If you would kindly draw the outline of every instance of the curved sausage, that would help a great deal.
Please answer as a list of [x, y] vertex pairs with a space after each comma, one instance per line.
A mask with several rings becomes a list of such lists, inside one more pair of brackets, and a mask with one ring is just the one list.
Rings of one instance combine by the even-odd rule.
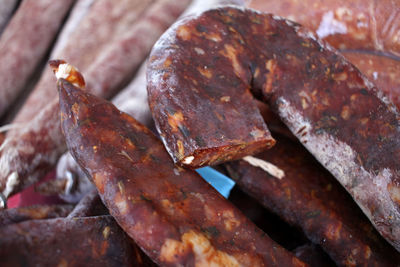
[[251, 10], [226, 7], [205, 12], [198, 16], [182, 20], [169, 29], [154, 46], [148, 66], [148, 84], [149, 102], [157, 128], [168, 151], [175, 161], [192, 168], [231, 158], [238, 142], [242, 144], [241, 151], [246, 151], [248, 137], [264, 137], [268, 134], [263, 123], [256, 127], [253, 123], [256, 108], [251, 98], [251, 94], [267, 103], [303, 144], [338, 180], [348, 191], [378, 230], [391, 243], [400, 251], [400, 127], [398, 111], [383, 93], [379, 90], [354, 67], [332, 48], [318, 39], [314, 34], [299, 25], [276, 16], [256, 12]]
[[333, 46], [338, 49], [374, 50], [389, 53], [398, 57], [400, 56], [400, 5], [399, 1], [393, 0], [354, 0], [350, 1], [342, 0], [307, 0], [303, 1], [287, 0], [280, 1], [264, 0], [252, 0], [247, 2], [247, 6], [265, 12], [276, 14], [295, 21], [316, 32], [319, 37], [327, 41]]
[[[142, 65], [136, 74], [135, 78], [130, 83], [130, 84], [111, 100], [120, 110], [127, 113], [132, 116], [141, 123], [152, 130], [154, 129], [154, 123], [152, 119], [148, 103], [146, 85], [146, 71], [147, 59]], [[77, 181], [77, 190], [73, 192], [66, 192], [60, 196], [62, 198], [68, 202], [73, 202], [90, 189], [87, 178], [70, 154], [68, 152], [59, 159], [57, 166], [57, 179], [66, 179], [67, 177], [71, 177]], [[214, 6], [222, 4], [237, 4], [241, 3], [241, 0], [194, 0], [191, 3], [181, 16], [184, 16], [193, 13], [198, 13]]]
[[301, 145], [281, 136], [277, 136], [277, 144], [271, 149], [263, 152], [255, 157], [268, 161], [277, 166], [285, 172], [285, 177], [281, 179], [276, 179], [261, 169], [250, 165], [243, 160], [235, 162], [225, 163], [230, 175], [241, 189], [254, 198], [266, 208], [279, 216], [288, 223], [302, 230], [309, 240], [316, 244], [320, 245], [338, 266], [348, 266], [353, 264], [357, 266], [395, 266], [394, 262], [400, 262], [400, 254], [381, 237], [344, 189], [331, 175], [318, 164], [315, 160]]
[[306, 266], [302, 262], [274, 242], [219, 194], [194, 171], [182, 169], [174, 165], [158, 138], [127, 114], [120, 111], [111, 103], [82, 91], [63, 79], [58, 79], [62, 127], [69, 150], [79, 164], [91, 178], [96, 186], [103, 201], [119, 224], [155, 262], [163, 266], [181, 265], [218, 266], [269, 266], [273, 264], [279, 264], [283, 266]]

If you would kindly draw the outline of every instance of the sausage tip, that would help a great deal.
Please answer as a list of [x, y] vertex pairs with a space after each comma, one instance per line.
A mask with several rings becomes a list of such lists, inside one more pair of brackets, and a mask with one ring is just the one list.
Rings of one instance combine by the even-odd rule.
[[55, 75], [57, 79], [64, 79], [76, 86], [82, 89], [85, 87], [85, 81], [82, 75], [77, 68], [68, 63], [64, 60], [50, 60], [48, 63], [50, 67]]

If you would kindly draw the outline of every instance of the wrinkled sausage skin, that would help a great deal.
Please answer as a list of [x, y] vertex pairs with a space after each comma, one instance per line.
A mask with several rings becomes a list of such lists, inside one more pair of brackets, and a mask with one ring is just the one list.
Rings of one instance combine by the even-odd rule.
[[400, 254], [382, 238], [363, 214], [348, 194], [332, 176], [299, 144], [281, 136], [276, 136], [277, 144], [271, 149], [256, 155], [255, 157], [268, 161], [282, 169], [286, 176], [282, 179], [277, 179], [259, 168], [250, 165], [243, 160], [226, 163], [230, 175], [242, 190], [259, 201], [263, 206], [277, 214], [288, 223], [301, 229], [312, 242], [320, 245], [338, 266], [348, 266], [354, 264], [354, 266], [395, 266], [400, 260]]
[[61, 78], [58, 82], [62, 127], [70, 152], [95, 184], [103, 201], [119, 224], [154, 261], [163, 266], [183, 265], [188, 266], [214, 265], [223, 266], [269, 266], [273, 265], [286, 266], [307, 266], [274, 242], [218, 193], [194, 171], [181, 169], [174, 165], [162, 144], [150, 131], [128, 115], [121, 112], [110, 103], [80, 90]]
[[317, 33], [319, 37], [324, 39], [337, 49], [366, 50], [372, 50], [385, 52], [400, 56], [400, 2], [396, 0], [354, 0], [350, 1], [344, 0], [283, 0], [279, 1], [267, 0], [251, 0], [246, 2], [246, 6], [262, 11], [278, 15], [292, 20], [298, 22]]
[[[169, 34], [171, 30], [156, 44], [150, 59], [147, 74], [149, 103], [157, 127], [164, 143], [175, 162], [194, 168], [204, 165], [213, 165], [229, 160], [241, 158], [246, 155], [258, 152], [275, 144], [257, 108], [256, 103], [249, 90], [252, 75], [249, 65], [244, 64], [246, 55], [243, 46], [243, 37], [233, 28], [224, 27], [222, 22], [212, 18], [204, 17], [199, 25], [191, 23], [177, 27], [172, 28], [176, 44], [170, 44]], [[178, 72], [182, 75], [173, 75]]]
[[149, 260], [121, 229], [110, 215], [106, 216], [100, 216], [80, 218], [61, 218], [42, 220], [30, 220], [5, 226], [0, 229], [1, 238], [0, 241], [0, 250], [1, 266], [9, 267], [24, 266], [135, 266], [153, 266]]
[[[223, 99], [234, 101], [244, 94], [250, 94], [266, 102], [305, 146], [340, 182], [349, 192], [382, 235], [400, 251], [400, 128], [398, 111], [381, 91], [331, 47], [316, 38], [314, 34], [297, 24], [272, 15], [259, 13], [252, 10], [226, 7], [205, 12], [195, 17], [185, 19], [173, 25], [156, 44], [151, 54], [147, 73], [149, 101], [155, 122], [167, 149], [175, 160], [184, 151], [199, 147], [196, 140], [200, 135], [202, 140], [221, 140], [227, 144], [253, 132], [254, 128], [241, 120], [229, 119], [230, 129], [237, 129], [234, 137], [225, 132], [219, 121], [194, 111], [204, 106], [210, 114], [216, 109], [232, 115], [236, 110], [229, 105], [222, 107], [225, 103]], [[219, 153], [213, 157], [226, 159], [225, 147], [215, 147], [211, 149]], [[203, 160], [197, 158], [189, 167], [198, 167]], [[250, 102], [240, 102], [242, 110], [247, 105], [254, 105]], [[218, 129], [218, 132], [210, 132], [203, 129]], [[255, 107], [246, 107], [249, 111]], [[179, 114], [179, 119], [172, 114]]]
[[361, 51], [348, 51], [341, 53], [364, 74], [372, 81], [375, 83], [378, 88], [385, 92], [385, 93], [391, 100], [399, 110], [400, 107], [400, 60], [396, 60], [386, 56], [382, 55], [377, 55], [369, 53], [365, 53]]

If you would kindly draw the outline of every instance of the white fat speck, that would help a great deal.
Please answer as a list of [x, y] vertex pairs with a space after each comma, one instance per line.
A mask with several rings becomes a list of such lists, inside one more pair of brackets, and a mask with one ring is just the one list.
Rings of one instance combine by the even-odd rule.
[[290, 20], [286, 19], [285, 18], [285, 22], [288, 26], [293, 27], [295, 26], [294, 22]]
[[275, 20], [286, 20], [282, 17], [277, 15], [273, 15], [272, 18]]
[[205, 53], [206, 52], [202, 49], [198, 47], [195, 47], [194, 49], [196, 53], [200, 55], [204, 55]]
[[365, 76], [363, 74], [362, 77], [363, 81], [369, 89], [371, 89], [376, 86]]
[[19, 181], [19, 177], [17, 172], [12, 172], [7, 178], [6, 187], [3, 192], [4, 197], [6, 197], [7, 198], [13, 190], [16, 185], [18, 185]]
[[70, 74], [71, 70], [72, 70], [72, 66], [70, 64], [66, 63], [64, 64], [60, 64], [58, 67], [58, 69], [55, 74], [56, 78], [59, 79], [64, 78], [62, 79], [67, 79]]
[[374, 80], [376, 80], [378, 79], [378, 72], [374, 72], [372, 73]]
[[243, 158], [242, 159], [247, 162], [251, 165], [257, 167], [258, 167], [265, 171], [272, 176], [279, 179], [282, 179], [285, 175], [284, 171], [275, 165], [264, 160], [251, 156], [247, 156]]
[[[285, 99], [281, 97], [279, 100], [279, 115], [283, 118], [290, 129], [300, 139], [305, 127], [307, 130], [307, 142], [303, 144], [336, 178], [352, 195], [354, 199], [378, 230], [386, 231], [388, 227], [395, 229], [400, 223], [400, 215], [397, 209], [397, 204], [393, 202], [388, 191], [387, 186], [391, 182], [393, 174], [393, 170], [387, 169], [382, 169], [376, 174], [366, 170], [357, 162], [357, 153], [347, 144], [326, 133], [318, 134], [313, 133], [311, 124], [303, 115], [301, 111], [297, 110]], [[391, 218], [390, 223], [393, 225], [383, 226], [378, 222], [382, 217], [387, 218]], [[368, 206], [380, 207], [373, 216]], [[371, 198], [372, 195], [376, 197]]]
[[318, 41], [317, 38], [314, 33], [308, 30], [303, 27], [296, 27], [295, 29], [299, 36], [304, 38], [308, 38], [314, 40], [314, 41]]
[[184, 163], [182, 164], [191, 164], [195, 157], [193, 156], [189, 156], [185, 158], [184, 158], [182, 162]]
[[324, 38], [330, 35], [339, 34], [346, 34], [347, 32], [347, 26], [343, 23], [339, 21], [334, 18], [334, 14], [332, 11], [328, 11], [330, 12], [327, 12], [323, 15], [322, 20], [316, 32], [317, 34], [320, 38]]

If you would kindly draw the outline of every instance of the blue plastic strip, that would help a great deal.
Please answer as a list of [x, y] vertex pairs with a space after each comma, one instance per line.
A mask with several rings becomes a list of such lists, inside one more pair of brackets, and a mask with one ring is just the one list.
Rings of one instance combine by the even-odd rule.
[[235, 182], [228, 177], [210, 167], [203, 167], [195, 170], [209, 183], [222, 195], [226, 198], [228, 198], [231, 190], [234, 186]]

